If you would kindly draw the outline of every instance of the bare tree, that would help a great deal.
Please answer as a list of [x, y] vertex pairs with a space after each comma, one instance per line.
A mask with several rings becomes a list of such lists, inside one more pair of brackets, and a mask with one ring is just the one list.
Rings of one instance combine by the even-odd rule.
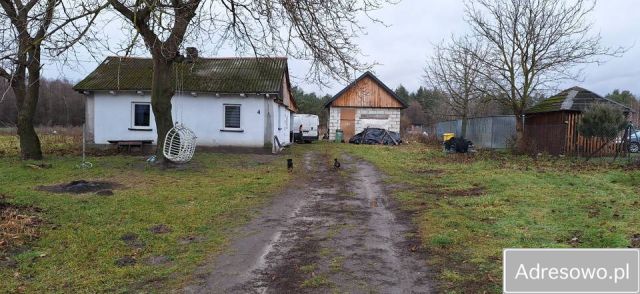
[[58, 56], [62, 54], [81, 40], [95, 20], [99, 11], [106, 6], [89, 1], [51, 0], [30, 0], [24, 4], [22, 0], [0, 0], [0, 77], [7, 80], [15, 96], [17, 115], [17, 128], [20, 141], [21, 157], [25, 159], [42, 159], [42, 153], [39, 139], [34, 128], [33, 121], [39, 96], [40, 80], [40, 72], [42, 65], [42, 55]]
[[421, 125], [425, 124], [426, 120], [426, 115], [421, 104], [417, 101], [413, 100], [414, 101], [409, 102], [409, 107], [408, 107], [402, 111], [402, 115], [406, 117], [412, 125]]
[[475, 104], [479, 102], [484, 95], [484, 83], [480, 74], [483, 71], [482, 62], [476, 57], [484, 55], [485, 50], [480, 43], [476, 43], [465, 37], [456, 39], [454, 38], [448, 43], [441, 43], [435, 47], [435, 52], [425, 69], [427, 83], [431, 85], [434, 89], [447, 93], [447, 98], [445, 102], [462, 121], [461, 136], [466, 137], [468, 119]]
[[233, 44], [237, 52], [249, 53], [259, 56], [287, 55], [295, 58], [311, 60], [312, 68], [308, 77], [322, 82], [326, 76], [349, 79], [353, 70], [361, 70], [369, 67], [356, 60], [360, 50], [352, 41], [362, 29], [355, 18], [360, 14], [365, 14], [380, 7], [387, 0], [368, 0], [364, 1], [342, 0], [313, 1], [267, 0], [254, 1], [250, 0], [153, 0], [149, 1], [131, 0], [108, 0], [112, 7], [128, 21], [135, 29], [136, 33], [132, 38], [130, 46], [135, 46], [139, 35], [152, 56], [154, 66], [151, 98], [157, 129], [157, 158], [164, 160], [161, 148], [166, 134], [172, 126], [171, 101], [175, 91], [172, 87], [172, 66], [181, 59], [180, 51], [186, 38], [193, 42], [204, 41], [211, 47], [217, 48], [225, 44]]
[[518, 118], [516, 126], [517, 134], [516, 142], [519, 149], [524, 150], [524, 125], [522, 119], [526, 108], [530, 105], [532, 97], [536, 92], [552, 88], [560, 81], [579, 78], [580, 71], [573, 70], [576, 65], [600, 62], [601, 57], [621, 54], [624, 50], [620, 49], [614, 50], [601, 46], [601, 37], [597, 35], [589, 35], [592, 25], [588, 20], [588, 16], [593, 10], [596, 2], [588, 0], [562, 1], [550, 0], [468, 0], [466, 4], [467, 21], [478, 41], [486, 46], [488, 52], [476, 56], [482, 63], [484, 70], [479, 72], [490, 84], [495, 96], [504, 104], [509, 106]]

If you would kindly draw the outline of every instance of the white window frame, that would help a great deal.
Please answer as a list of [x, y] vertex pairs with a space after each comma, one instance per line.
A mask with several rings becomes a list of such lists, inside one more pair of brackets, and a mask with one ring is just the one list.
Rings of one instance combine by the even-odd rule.
[[[242, 105], [240, 104], [223, 104], [223, 109], [222, 122], [223, 126], [222, 131], [243, 131], [242, 126]], [[240, 116], [239, 119], [239, 127], [227, 127], [226, 120], [226, 115], [227, 107], [238, 107]]]
[[[151, 121], [152, 119], [151, 114], [152, 112], [151, 107], [151, 103], [149, 102], [132, 102], [131, 105], [131, 129], [148, 130], [152, 129], [151, 128]], [[136, 105], [145, 105], [149, 107], [149, 124], [145, 126], [141, 125], [136, 125], [135, 122], [135, 111]]]

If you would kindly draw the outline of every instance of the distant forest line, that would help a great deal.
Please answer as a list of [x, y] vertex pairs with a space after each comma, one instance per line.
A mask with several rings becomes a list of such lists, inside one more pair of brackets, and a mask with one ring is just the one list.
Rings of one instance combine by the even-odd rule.
[[[81, 126], [84, 122], [84, 108], [85, 103], [83, 95], [77, 92], [72, 89], [73, 85], [70, 81], [57, 79], [53, 80], [46, 79], [42, 79], [40, 85], [40, 95], [34, 118], [34, 124], [38, 126]], [[0, 127], [11, 127], [15, 126], [17, 117], [16, 100], [15, 96], [11, 89], [8, 89], [8, 83], [0, 79]]]
[[[73, 85], [70, 81], [57, 79], [51, 80], [44, 78], [41, 82], [40, 94], [34, 123], [39, 126], [81, 126], [84, 122], [84, 109], [85, 103], [83, 95], [73, 90]], [[457, 119], [455, 112], [447, 102], [447, 95], [443, 92], [421, 86], [415, 91], [410, 91], [400, 84], [395, 90], [396, 95], [410, 106], [403, 111], [402, 120], [403, 129], [411, 125], [424, 125], [429, 126], [439, 121]], [[299, 113], [317, 114], [320, 118], [321, 125], [325, 125], [327, 117], [327, 112], [323, 105], [333, 96], [327, 95], [319, 95], [313, 92], [306, 92], [298, 87], [294, 86], [292, 91], [299, 108]], [[17, 113], [16, 108], [15, 97], [5, 81], [0, 81], [0, 127], [15, 127]], [[475, 103], [471, 109], [471, 116], [481, 116], [505, 114], [511, 114], [510, 109], [489, 99]], [[634, 94], [626, 90], [615, 90], [605, 96], [605, 97], [629, 106], [636, 111], [640, 111], [640, 103]], [[539, 96], [534, 102], [544, 98]]]

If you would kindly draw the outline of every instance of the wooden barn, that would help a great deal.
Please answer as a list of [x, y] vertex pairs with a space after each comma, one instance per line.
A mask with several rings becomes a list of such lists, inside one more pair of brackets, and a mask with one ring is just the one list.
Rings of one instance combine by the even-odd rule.
[[[628, 118], [632, 111], [629, 107], [614, 101], [604, 98], [593, 92], [579, 87], [572, 87], [540, 102], [526, 111], [525, 122], [525, 135], [531, 152], [545, 152], [556, 155], [560, 154], [571, 155], [588, 155], [594, 152], [604, 144], [603, 140], [596, 138], [585, 138], [578, 133], [577, 127], [583, 112], [593, 104], [602, 103], [610, 104], [620, 108]], [[606, 156], [615, 154], [617, 143], [610, 143], [598, 152], [597, 156]]]
[[344, 136], [344, 140], [348, 141], [353, 135], [358, 133], [369, 127], [376, 128], [380, 128], [396, 132], [400, 132], [400, 120], [401, 110], [408, 106], [388, 87], [370, 72], [366, 72], [330, 99], [324, 106], [329, 109], [328, 131], [330, 140], [335, 140], [336, 129], [342, 129]]

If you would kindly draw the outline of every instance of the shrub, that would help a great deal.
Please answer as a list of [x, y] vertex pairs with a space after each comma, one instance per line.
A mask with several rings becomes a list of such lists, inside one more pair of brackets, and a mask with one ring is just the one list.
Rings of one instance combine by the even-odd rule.
[[578, 130], [581, 135], [591, 138], [595, 137], [610, 141], [616, 138], [620, 131], [624, 130], [628, 123], [627, 122], [623, 113], [620, 109], [609, 104], [595, 104], [585, 111], [579, 123]]
[[603, 148], [610, 142], [617, 137], [619, 133], [627, 127], [628, 123], [621, 109], [609, 104], [595, 104], [584, 112], [578, 125], [578, 132], [583, 136], [589, 138], [601, 138], [604, 142], [599, 148], [587, 156], [587, 161], [589, 159]]

